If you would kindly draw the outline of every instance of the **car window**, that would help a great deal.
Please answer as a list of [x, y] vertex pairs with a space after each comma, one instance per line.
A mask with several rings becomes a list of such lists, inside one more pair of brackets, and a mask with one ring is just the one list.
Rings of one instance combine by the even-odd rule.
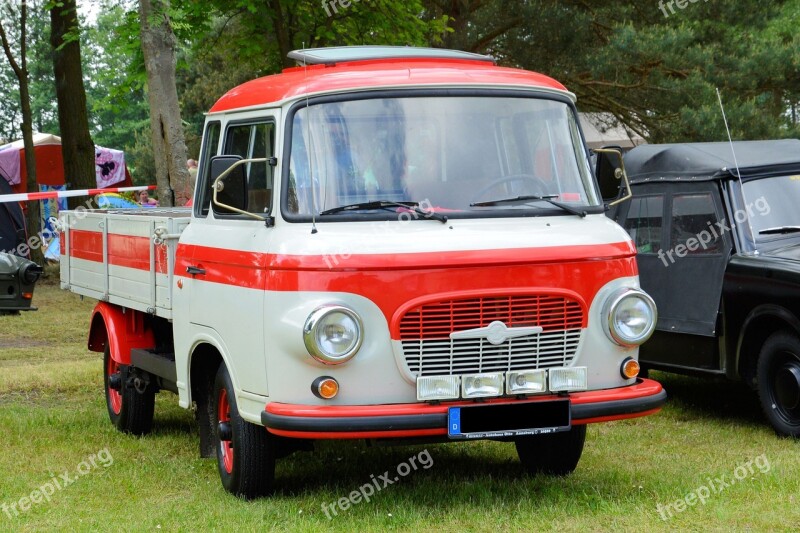
[[[198, 175], [198, 184], [208, 180], [199, 180], [199, 176], [206, 176], [210, 168], [210, 161], [212, 157], [217, 155], [220, 142], [221, 123], [217, 121], [207, 123], [206, 130], [203, 139], [203, 144], [200, 161]], [[210, 185], [207, 185], [202, 191], [202, 196], [199, 207], [201, 216], [207, 216], [211, 198]]]
[[711, 193], [700, 193], [698, 194], [683, 194], [673, 196], [670, 236], [671, 248], [675, 249], [679, 244], [686, 246], [688, 255], [721, 253], [723, 245], [718, 225], [718, 218]]
[[635, 197], [631, 201], [627, 218], [624, 226], [634, 242], [639, 254], [653, 254], [662, 249], [662, 221], [664, 213], [664, 198], [661, 194], [657, 196], [649, 196]]
[[[270, 158], [274, 156], [275, 124], [266, 122], [254, 124], [238, 124], [230, 126], [227, 131], [226, 143], [222, 154], [237, 155], [245, 159], [257, 159]], [[247, 212], [260, 214], [269, 213], [271, 204], [274, 181], [274, 167], [268, 162], [248, 163], [245, 168], [247, 180], [248, 196]]]

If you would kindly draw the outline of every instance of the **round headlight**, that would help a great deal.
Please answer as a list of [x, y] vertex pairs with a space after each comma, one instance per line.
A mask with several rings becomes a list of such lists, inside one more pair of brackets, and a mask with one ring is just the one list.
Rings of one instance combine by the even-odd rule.
[[303, 330], [304, 343], [310, 355], [324, 364], [333, 365], [346, 362], [354, 356], [361, 346], [363, 325], [359, 316], [349, 308], [335, 305], [329, 305], [318, 308], [308, 317]]
[[650, 338], [656, 326], [657, 316], [656, 305], [650, 296], [641, 291], [633, 289], [624, 289], [609, 298], [608, 310], [604, 315], [609, 336], [616, 343], [623, 346], [633, 346], [640, 345]]

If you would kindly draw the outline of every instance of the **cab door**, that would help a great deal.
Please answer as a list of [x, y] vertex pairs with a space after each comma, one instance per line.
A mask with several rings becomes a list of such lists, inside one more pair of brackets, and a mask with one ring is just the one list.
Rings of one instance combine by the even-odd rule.
[[654, 298], [659, 313], [656, 336], [642, 348], [643, 359], [673, 365], [716, 371], [720, 366], [717, 338], [723, 333], [718, 330], [723, 278], [732, 247], [730, 223], [725, 217], [717, 182], [697, 183], [659, 183], [635, 186], [634, 197], [620, 209], [620, 222], [632, 237], [637, 248], [637, 260], [642, 288]]
[[[223, 346], [235, 385], [245, 391], [266, 396], [268, 392], [266, 376], [264, 327], [264, 308], [267, 256], [272, 230], [264, 221], [227, 211], [212, 204], [212, 188], [208, 162], [204, 161], [198, 176], [199, 202], [194, 206], [195, 218], [180, 242], [192, 250], [184, 275], [190, 278], [191, 291], [190, 322], [200, 336], [207, 335]], [[264, 217], [271, 217], [274, 202], [275, 152], [278, 115], [277, 111], [266, 115], [260, 112], [257, 118], [229, 122], [221, 126], [219, 155], [239, 155], [244, 159], [267, 158], [267, 162], [245, 164], [247, 191], [246, 211]]]

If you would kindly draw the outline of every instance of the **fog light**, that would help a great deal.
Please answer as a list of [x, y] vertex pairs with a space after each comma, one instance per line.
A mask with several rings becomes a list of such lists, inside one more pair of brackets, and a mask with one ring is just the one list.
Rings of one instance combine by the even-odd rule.
[[546, 370], [524, 370], [522, 371], [510, 371], [506, 373], [506, 394], [512, 395], [541, 393], [547, 391], [547, 377]]
[[579, 391], [588, 389], [588, 375], [586, 367], [572, 367], [568, 368], [554, 368], [549, 370], [549, 388], [551, 392], [572, 391]]
[[463, 398], [470, 398], [493, 397], [502, 395], [504, 387], [504, 377], [502, 373], [487, 373], [467, 376], [463, 376], [462, 385], [462, 394]]
[[332, 399], [338, 394], [339, 388], [339, 384], [334, 378], [327, 376], [316, 378], [312, 383], [311, 388], [313, 394], [319, 398], [324, 399]]
[[422, 401], [459, 399], [460, 380], [459, 376], [429, 376], [427, 377], [417, 377], [417, 400]]
[[637, 377], [640, 371], [640, 366], [638, 362], [632, 358], [629, 357], [624, 360], [621, 366], [621, 375], [626, 379], [632, 379]]

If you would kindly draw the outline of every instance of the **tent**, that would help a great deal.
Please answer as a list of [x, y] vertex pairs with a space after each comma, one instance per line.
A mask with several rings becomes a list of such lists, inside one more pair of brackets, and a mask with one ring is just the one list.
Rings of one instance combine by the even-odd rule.
[[[65, 184], [61, 146], [61, 138], [50, 134], [36, 133], [33, 140], [36, 160], [37, 182], [42, 189], [63, 188]], [[95, 146], [96, 164], [96, 176], [97, 188], [104, 188], [112, 185], [121, 186], [132, 186], [130, 174], [125, 163], [124, 152], [116, 150]], [[13, 192], [19, 193], [26, 192], [27, 173], [25, 163], [25, 153], [23, 140], [19, 140], [0, 147], [0, 172], [12, 186]]]
[[[25, 240], [25, 222], [22, 210], [19, 203], [15, 202], [9, 202], [7, 203], [0, 203], [0, 252], [10, 252]], [[5, 180], [0, 179], [0, 194], [9, 194], [12, 192], [11, 187]]]
[[617, 146], [627, 150], [639, 145], [647, 143], [645, 139], [620, 122], [611, 113], [581, 112], [579, 116], [580, 123], [585, 135], [589, 148], [601, 148], [605, 146]]

